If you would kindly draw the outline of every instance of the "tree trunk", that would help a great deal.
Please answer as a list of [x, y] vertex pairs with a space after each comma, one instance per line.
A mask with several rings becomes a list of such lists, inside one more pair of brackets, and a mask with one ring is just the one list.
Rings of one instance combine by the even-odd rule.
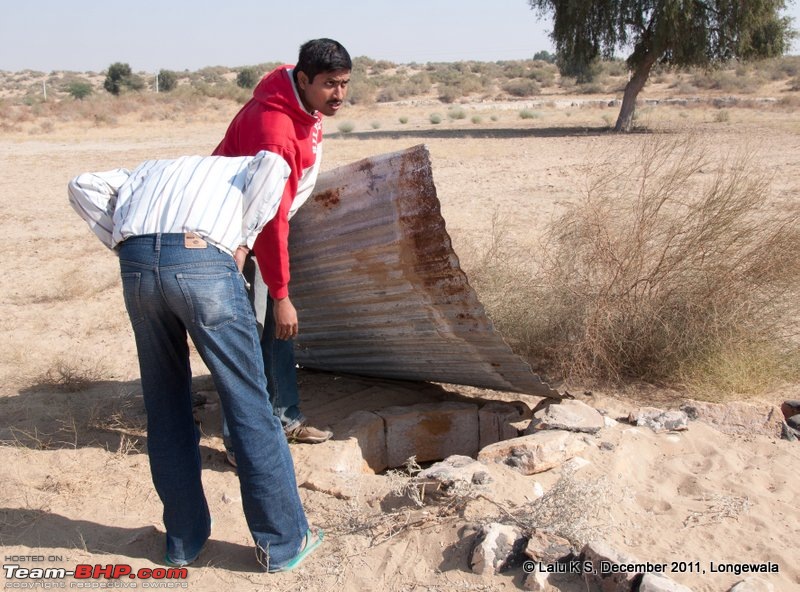
[[625, 87], [621, 109], [616, 123], [614, 129], [615, 132], [627, 132], [631, 129], [638, 95], [644, 86], [649, 76], [649, 73], [656, 60], [654, 52], [650, 52], [635, 70], [631, 78]]

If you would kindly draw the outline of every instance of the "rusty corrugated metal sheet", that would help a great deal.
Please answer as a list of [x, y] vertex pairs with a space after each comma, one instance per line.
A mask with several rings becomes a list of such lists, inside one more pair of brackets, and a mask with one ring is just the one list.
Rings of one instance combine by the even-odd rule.
[[453, 383], [556, 397], [560, 394], [541, 381], [526, 362], [514, 354], [487, 317], [452, 248], [434, 186], [428, 149], [423, 146], [369, 158], [320, 175], [314, 194], [291, 221], [292, 300], [300, 312], [301, 328], [296, 344], [298, 362], [307, 367], [385, 378]]

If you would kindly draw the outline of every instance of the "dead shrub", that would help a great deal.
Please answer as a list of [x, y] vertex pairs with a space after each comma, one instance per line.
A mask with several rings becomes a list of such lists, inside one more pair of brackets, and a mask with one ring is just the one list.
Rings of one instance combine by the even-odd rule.
[[51, 368], [44, 372], [36, 381], [37, 385], [59, 391], [72, 393], [85, 390], [92, 386], [96, 383], [106, 379], [108, 372], [99, 361], [67, 361], [63, 359], [57, 359]]
[[609, 530], [610, 519], [608, 508], [613, 502], [610, 484], [606, 478], [593, 479], [578, 479], [573, 471], [564, 471], [558, 481], [543, 496], [528, 504], [513, 513], [515, 520], [529, 532], [536, 530], [543, 530], [565, 538], [577, 548], [581, 548], [586, 543], [604, 537]]
[[769, 179], [749, 153], [714, 164], [696, 139], [683, 137], [646, 139], [634, 161], [599, 166], [589, 179], [585, 195], [550, 225], [538, 254], [518, 251], [496, 236], [472, 279], [492, 317], [517, 350], [539, 361], [542, 372], [560, 378], [618, 382], [630, 378], [675, 386], [688, 385], [750, 393], [798, 375], [797, 291], [800, 284], [800, 210], [771, 203]]

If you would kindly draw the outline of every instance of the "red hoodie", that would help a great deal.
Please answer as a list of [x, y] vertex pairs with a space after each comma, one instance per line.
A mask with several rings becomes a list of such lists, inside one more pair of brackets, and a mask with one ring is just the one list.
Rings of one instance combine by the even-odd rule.
[[309, 196], [315, 183], [321, 160], [322, 144], [322, 117], [317, 111], [313, 115], [304, 109], [292, 80], [292, 66], [284, 64], [265, 76], [254, 89], [253, 96], [234, 117], [223, 139], [214, 151], [212, 155], [231, 156], [252, 156], [263, 149], [279, 155], [287, 162], [291, 170], [277, 214], [264, 228], [255, 241], [253, 252], [259, 263], [259, 267], [273, 299], [288, 297], [288, 286], [290, 278], [288, 248], [289, 219]]

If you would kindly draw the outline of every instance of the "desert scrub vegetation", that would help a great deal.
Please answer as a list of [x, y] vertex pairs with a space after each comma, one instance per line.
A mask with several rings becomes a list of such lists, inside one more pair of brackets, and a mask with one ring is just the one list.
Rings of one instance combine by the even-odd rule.
[[[157, 73], [133, 72], [128, 64], [114, 63], [104, 72], [0, 72], [0, 82], [7, 105], [0, 111], [0, 130], [23, 131], [28, 127], [40, 129], [40, 124], [25, 125], [31, 120], [46, 114], [51, 108], [61, 112], [60, 121], [87, 120], [97, 125], [114, 125], [121, 109], [101, 99], [116, 99], [126, 104], [126, 110], [140, 111], [142, 121], [193, 116], [190, 109], [210, 106], [219, 110], [221, 102], [243, 103], [251, 97], [251, 85], [257, 83], [259, 76], [277, 66], [279, 62], [266, 62], [261, 64], [234, 67], [214, 66], [193, 71], [175, 72], [163, 70]], [[562, 74], [549, 59], [478, 62], [471, 61], [399, 65], [363, 57], [354, 58], [348, 101], [352, 106], [430, 98], [448, 105], [472, 99], [503, 101], [528, 98], [542, 94], [582, 93], [620, 93], [628, 76], [625, 62], [618, 60], [596, 61], [582, 79]], [[694, 95], [700, 92], [742, 95], [765, 91], [765, 85], [772, 84], [769, 93], [781, 92], [780, 99], [796, 100], [794, 96], [800, 87], [800, 56], [786, 57], [754, 63], [730, 63], [714, 70], [656, 68], [652, 81], [661, 83], [683, 95]], [[151, 101], [156, 89], [156, 79], [163, 103]], [[775, 91], [777, 81], [785, 83]], [[42, 102], [49, 105], [48, 109], [41, 109]]]
[[491, 316], [518, 352], [528, 355], [545, 376], [588, 383], [621, 383], [632, 379], [694, 390], [693, 394], [714, 398], [724, 394], [753, 394], [787, 380], [796, 380], [800, 371], [797, 298], [800, 283], [800, 208], [775, 205], [770, 194], [770, 180], [750, 152], [715, 161], [694, 136], [644, 138], [639, 153], [594, 166], [584, 191], [563, 214], [551, 222], [536, 253], [514, 247], [497, 230], [470, 278]]
[[342, 134], [347, 134], [352, 132], [355, 128], [355, 124], [350, 121], [342, 121], [337, 127], [338, 131]]
[[71, 393], [82, 391], [87, 389], [96, 383], [105, 379], [109, 376], [109, 372], [101, 362], [97, 360], [92, 361], [82, 360], [67, 360], [59, 358], [53, 361], [52, 366], [39, 376], [35, 381], [39, 387], [43, 387], [52, 390]]

